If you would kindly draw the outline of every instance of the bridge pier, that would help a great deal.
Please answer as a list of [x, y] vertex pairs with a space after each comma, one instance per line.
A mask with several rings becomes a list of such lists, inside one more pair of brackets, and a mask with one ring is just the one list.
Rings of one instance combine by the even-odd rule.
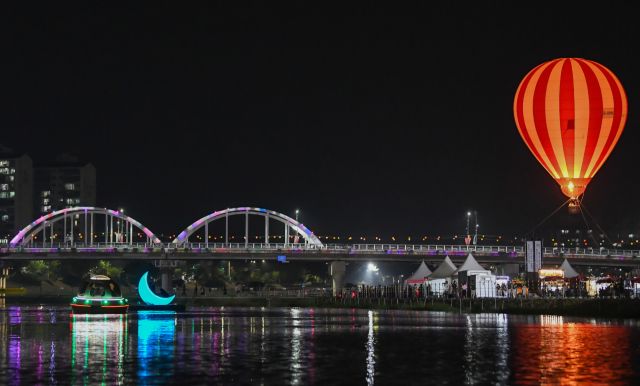
[[172, 282], [173, 274], [177, 265], [177, 260], [156, 260], [155, 263], [156, 267], [160, 268], [161, 278], [161, 288], [170, 295], [173, 289]]
[[333, 290], [333, 295], [336, 296], [338, 291], [343, 285], [344, 275], [346, 271], [346, 261], [334, 261], [330, 263], [330, 267], [329, 272], [332, 278]]

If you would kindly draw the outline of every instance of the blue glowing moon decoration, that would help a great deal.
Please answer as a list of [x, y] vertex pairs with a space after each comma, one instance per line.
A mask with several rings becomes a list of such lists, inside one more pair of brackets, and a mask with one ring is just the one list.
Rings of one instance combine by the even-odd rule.
[[166, 305], [170, 304], [175, 297], [175, 295], [165, 298], [166, 297], [161, 297], [152, 292], [148, 285], [147, 279], [148, 273], [147, 271], [142, 277], [139, 282], [139, 293], [142, 300], [149, 305]]

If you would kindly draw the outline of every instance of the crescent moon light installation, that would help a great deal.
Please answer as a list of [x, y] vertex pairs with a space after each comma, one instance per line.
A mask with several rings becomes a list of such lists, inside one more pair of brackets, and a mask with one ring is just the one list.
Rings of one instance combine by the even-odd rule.
[[142, 300], [149, 305], [166, 305], [170, 304], [175, 297], [175, 295], [165, 298], [166, 297], [161, 297], [152, 292], [148, 285], [147, 279], [148, 273], [147, 271], [142, 277], [139, 282], [139, 293]]

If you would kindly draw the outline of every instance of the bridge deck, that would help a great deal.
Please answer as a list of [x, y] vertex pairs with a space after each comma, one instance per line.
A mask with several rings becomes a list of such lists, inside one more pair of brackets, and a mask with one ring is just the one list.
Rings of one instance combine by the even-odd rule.
[[[181, 245], [173, 244], [140, 244], [114, 243], [91, 245], [77, 244], [17, 245], [6, 248], [0, 248], [0, 260], [45, 260], [80, 259], [122, 260], [126, 259], [157, 260], [169, 259], [178, 260], [236, 260], [240, 259], [263, 260], [274, 260], [283, 255], [290, 261], [329, 261], [412, 262], [422, 261], [439, 264], [445, 256], [449, 256], [454, 262], [462, 262], [471, 252], [479, 263], [513, 263], [524, 264], [525, 256], [524, 247], [445, 245], [406, 245], [374, 244], [328, 245], [322, 248], [301, 244], [214, 244], [194, 243]], [[581, 265], [612, 266], [640, 266], [640, 251], [626, 250], [614, 250], [574, 248], [570, 249], [544, 248], [543, 255], [546, 264], [560, 264], [564, 258], [568, 258], [572, 264]]]

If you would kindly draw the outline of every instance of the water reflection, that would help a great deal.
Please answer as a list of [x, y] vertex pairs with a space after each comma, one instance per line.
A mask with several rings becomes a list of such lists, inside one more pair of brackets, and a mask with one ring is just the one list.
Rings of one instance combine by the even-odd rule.
[[72, 315], [71, 328], [71, 383], [93, 383], [98, 382], [105, 383], [122, 383], [124, 379], [124, 371], [123, 364], [126, 354], [128, 331], [128, 315]]
[[368, 315], [369, 323], [368, 327], [367, 352], [368, 353], [367, 360], [367, 373], [366, 380], [369, 385], [374, 385], [375, 365], [375, 349], [374, 345], [375, 341], [374, 336], [374, 323], [373, 312], [369, 310]]
[[395, 384], [437, 383], [448, 384], [557, 384], [571, 383], [638, 384], [640, 325], [636, 320], [608, 320], [541, 316], [510, 316], [499, 314], [463, 314], [404, 311], [332, 310], [240, 308], [231, 309], [195, 308], [186, 313], [150, 312], [126, 315], [69, 315], [68, 309], [15, 307], [0, 309], [0, 384], [176, 384], [254, 384], [258, 385]]
[[512, 354], [514, 365], [514, 379], [541, 384], [595, 382], [603, 384], [628, 384], [630, 379], [635, 378], [630, 355], [636, 356], [635, 361], [637, 364], [637, 345], [633, 345], [630, 332], [627, 328], [615, 325], [568, 322], [562, 317], [554, 317], [542, 316], [539, 325], [519, 325], [515, 336], [514, 347]]
[[143, 311], [138, 313], [138, 342], [137, 349], [138, 369], [137, 373], [140, 384], [154, 384], [154, 377], [169, 379], [173, 376], [175, 329], [177, 321], [175, 312], [152, 311]]

